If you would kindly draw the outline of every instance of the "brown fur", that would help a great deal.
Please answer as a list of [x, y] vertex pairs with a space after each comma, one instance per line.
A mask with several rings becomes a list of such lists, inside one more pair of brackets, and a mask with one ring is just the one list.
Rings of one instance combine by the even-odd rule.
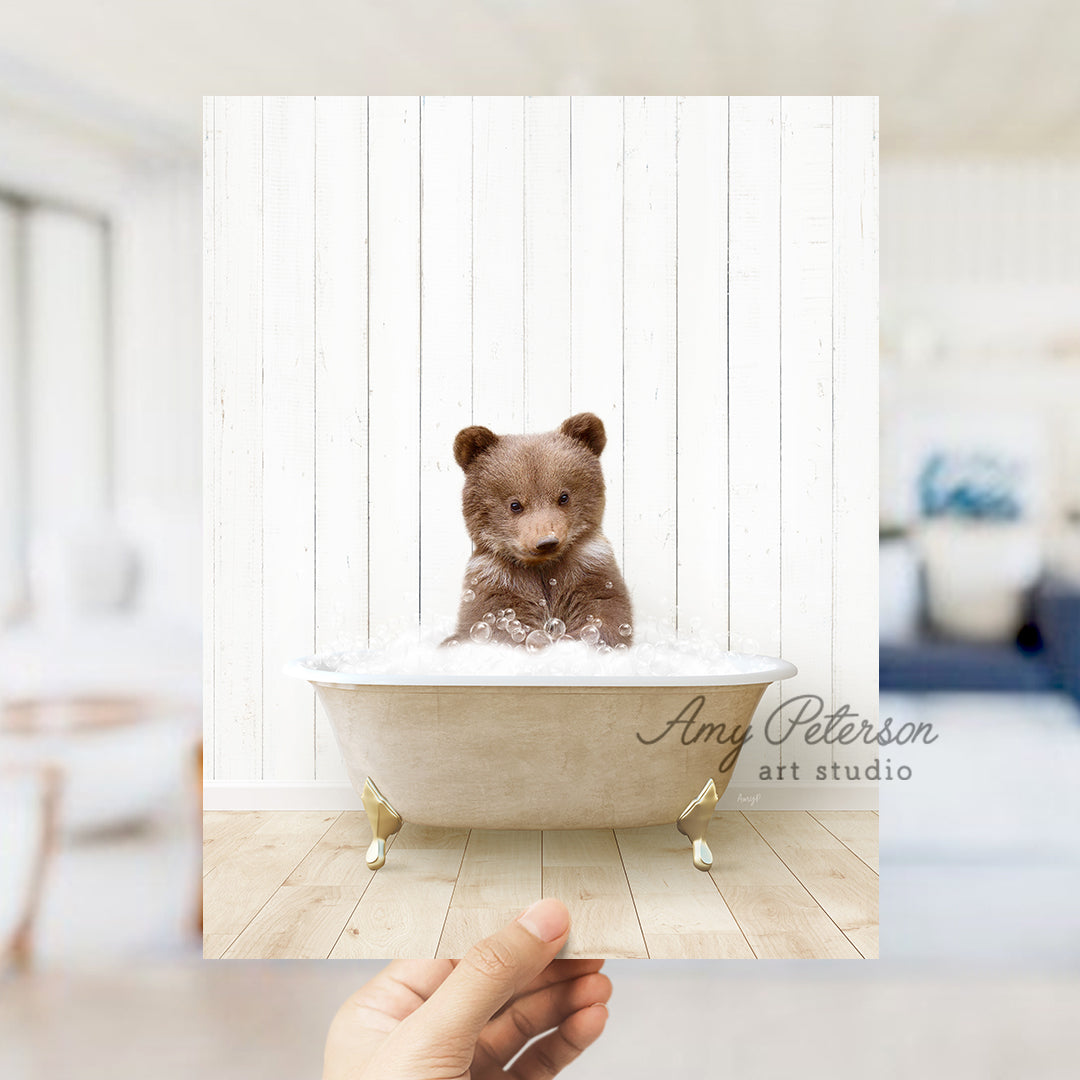
[[[462, 512], [475, 549], [466, 570], [463, 591], [472, 590], [476, 599], [461, 602], [456, 631], [449, 640], [468, 640], [471, 625], [501, 608], [513, 608], [518, 620], [534, 629], [541, 628], [551, 616], [565, 622], [568, 634], [577, 637], [590, 615], [601, 618], [600, 639], [612, 646], [633, 640], [618, 633], [619, 625], [632, 623], [630, 598], [609, 543], [601, 531], [605, 491], [599, 456], [607, 442], [601, 419], [584, 412], [567, 419], [557, 431], [533, 435], [496, 435], [485, 427], [466, 427], [454, 440], [454, 457], [465, 473]], [[492, 641], [510, 641], [509, 633], [495, 629]]]

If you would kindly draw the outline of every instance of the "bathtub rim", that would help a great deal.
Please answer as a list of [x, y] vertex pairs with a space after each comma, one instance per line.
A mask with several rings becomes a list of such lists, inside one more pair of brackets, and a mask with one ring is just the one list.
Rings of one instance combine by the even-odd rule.
[[310, 666], [315, 656], [296, 658], [282, 668], [285, 675], [302, 679], [310, 683], [341, 687], [389, 686], [410, 687], [491, 687], [606, 688], [610, 689], [652, 687], [712, 687], [767, 684], [792, 678], [798, 670], [794, 664], [777, 657], [760, 656], [768, 665], [756, 671], [713, 675], [703, 673], [680, 675], [620, 675], [610, 674], [557, 676], [553, 675], [492, 675], [468, 674], [456, 675], [433, 673], [429, 675], [375, 674], [330, 671]]

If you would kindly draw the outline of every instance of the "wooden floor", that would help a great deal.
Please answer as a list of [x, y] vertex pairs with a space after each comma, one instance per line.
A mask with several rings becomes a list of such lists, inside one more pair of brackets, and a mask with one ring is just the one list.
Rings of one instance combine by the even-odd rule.
[[647, 958], [877, 958], [878, 943], [878, 816], [871, 811], [718, 813], [708, 832], [715, 865], [708, 875], [693, 868], [689, 842], [671, 826], [626, 830], [500, 832], [441, 829], [405, 824], [390, 844], [385, 867], [373, 873], [363, 857], [371, 834], [363, 812], [208, 812], [204, 816], [205, 958], [327, 958], [460, 957], [468, 946], [514, 917], [540, 896], [558, 896], [571, 910], [572, 931], [564, 956]]

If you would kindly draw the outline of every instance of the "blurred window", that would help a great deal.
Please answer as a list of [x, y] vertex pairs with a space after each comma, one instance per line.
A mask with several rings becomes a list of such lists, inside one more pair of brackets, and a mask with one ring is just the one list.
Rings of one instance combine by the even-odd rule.
[[33, 545], [63, 533], [75, 523], [109, 515], [113, 494], [112, 440], [113, 415], [110, 326], [110, 227], [100, 215], [0, 192], [0, 626], [26, 614], [28, 606], [28, 562]]

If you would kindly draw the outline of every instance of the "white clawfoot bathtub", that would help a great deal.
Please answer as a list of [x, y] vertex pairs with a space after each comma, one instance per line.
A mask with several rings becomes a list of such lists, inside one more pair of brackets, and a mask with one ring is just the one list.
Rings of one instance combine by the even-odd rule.
[[427, 679], [398, 675], [367, 675], [321, 670], [314, 658], [289, 663], [285, 672], [313, 683], [330, 719], [353, 786], [361, 794], [375, 833], [367, 863], [377, 869], [385, 860], [385, 842], [406, 821], [433, 826], [496, 829], [624, 828], [673, 823], [692, 841], [695, 865], [706, 871], [712, 864], [704, 834], [715, 805], [727, 786], [756, 705], [769, 683], [796, 675], [796, 667], [780, 659], [762, 658], [759, 670], [744, 674], [659, 676], [476, 676], [436, 674]]

